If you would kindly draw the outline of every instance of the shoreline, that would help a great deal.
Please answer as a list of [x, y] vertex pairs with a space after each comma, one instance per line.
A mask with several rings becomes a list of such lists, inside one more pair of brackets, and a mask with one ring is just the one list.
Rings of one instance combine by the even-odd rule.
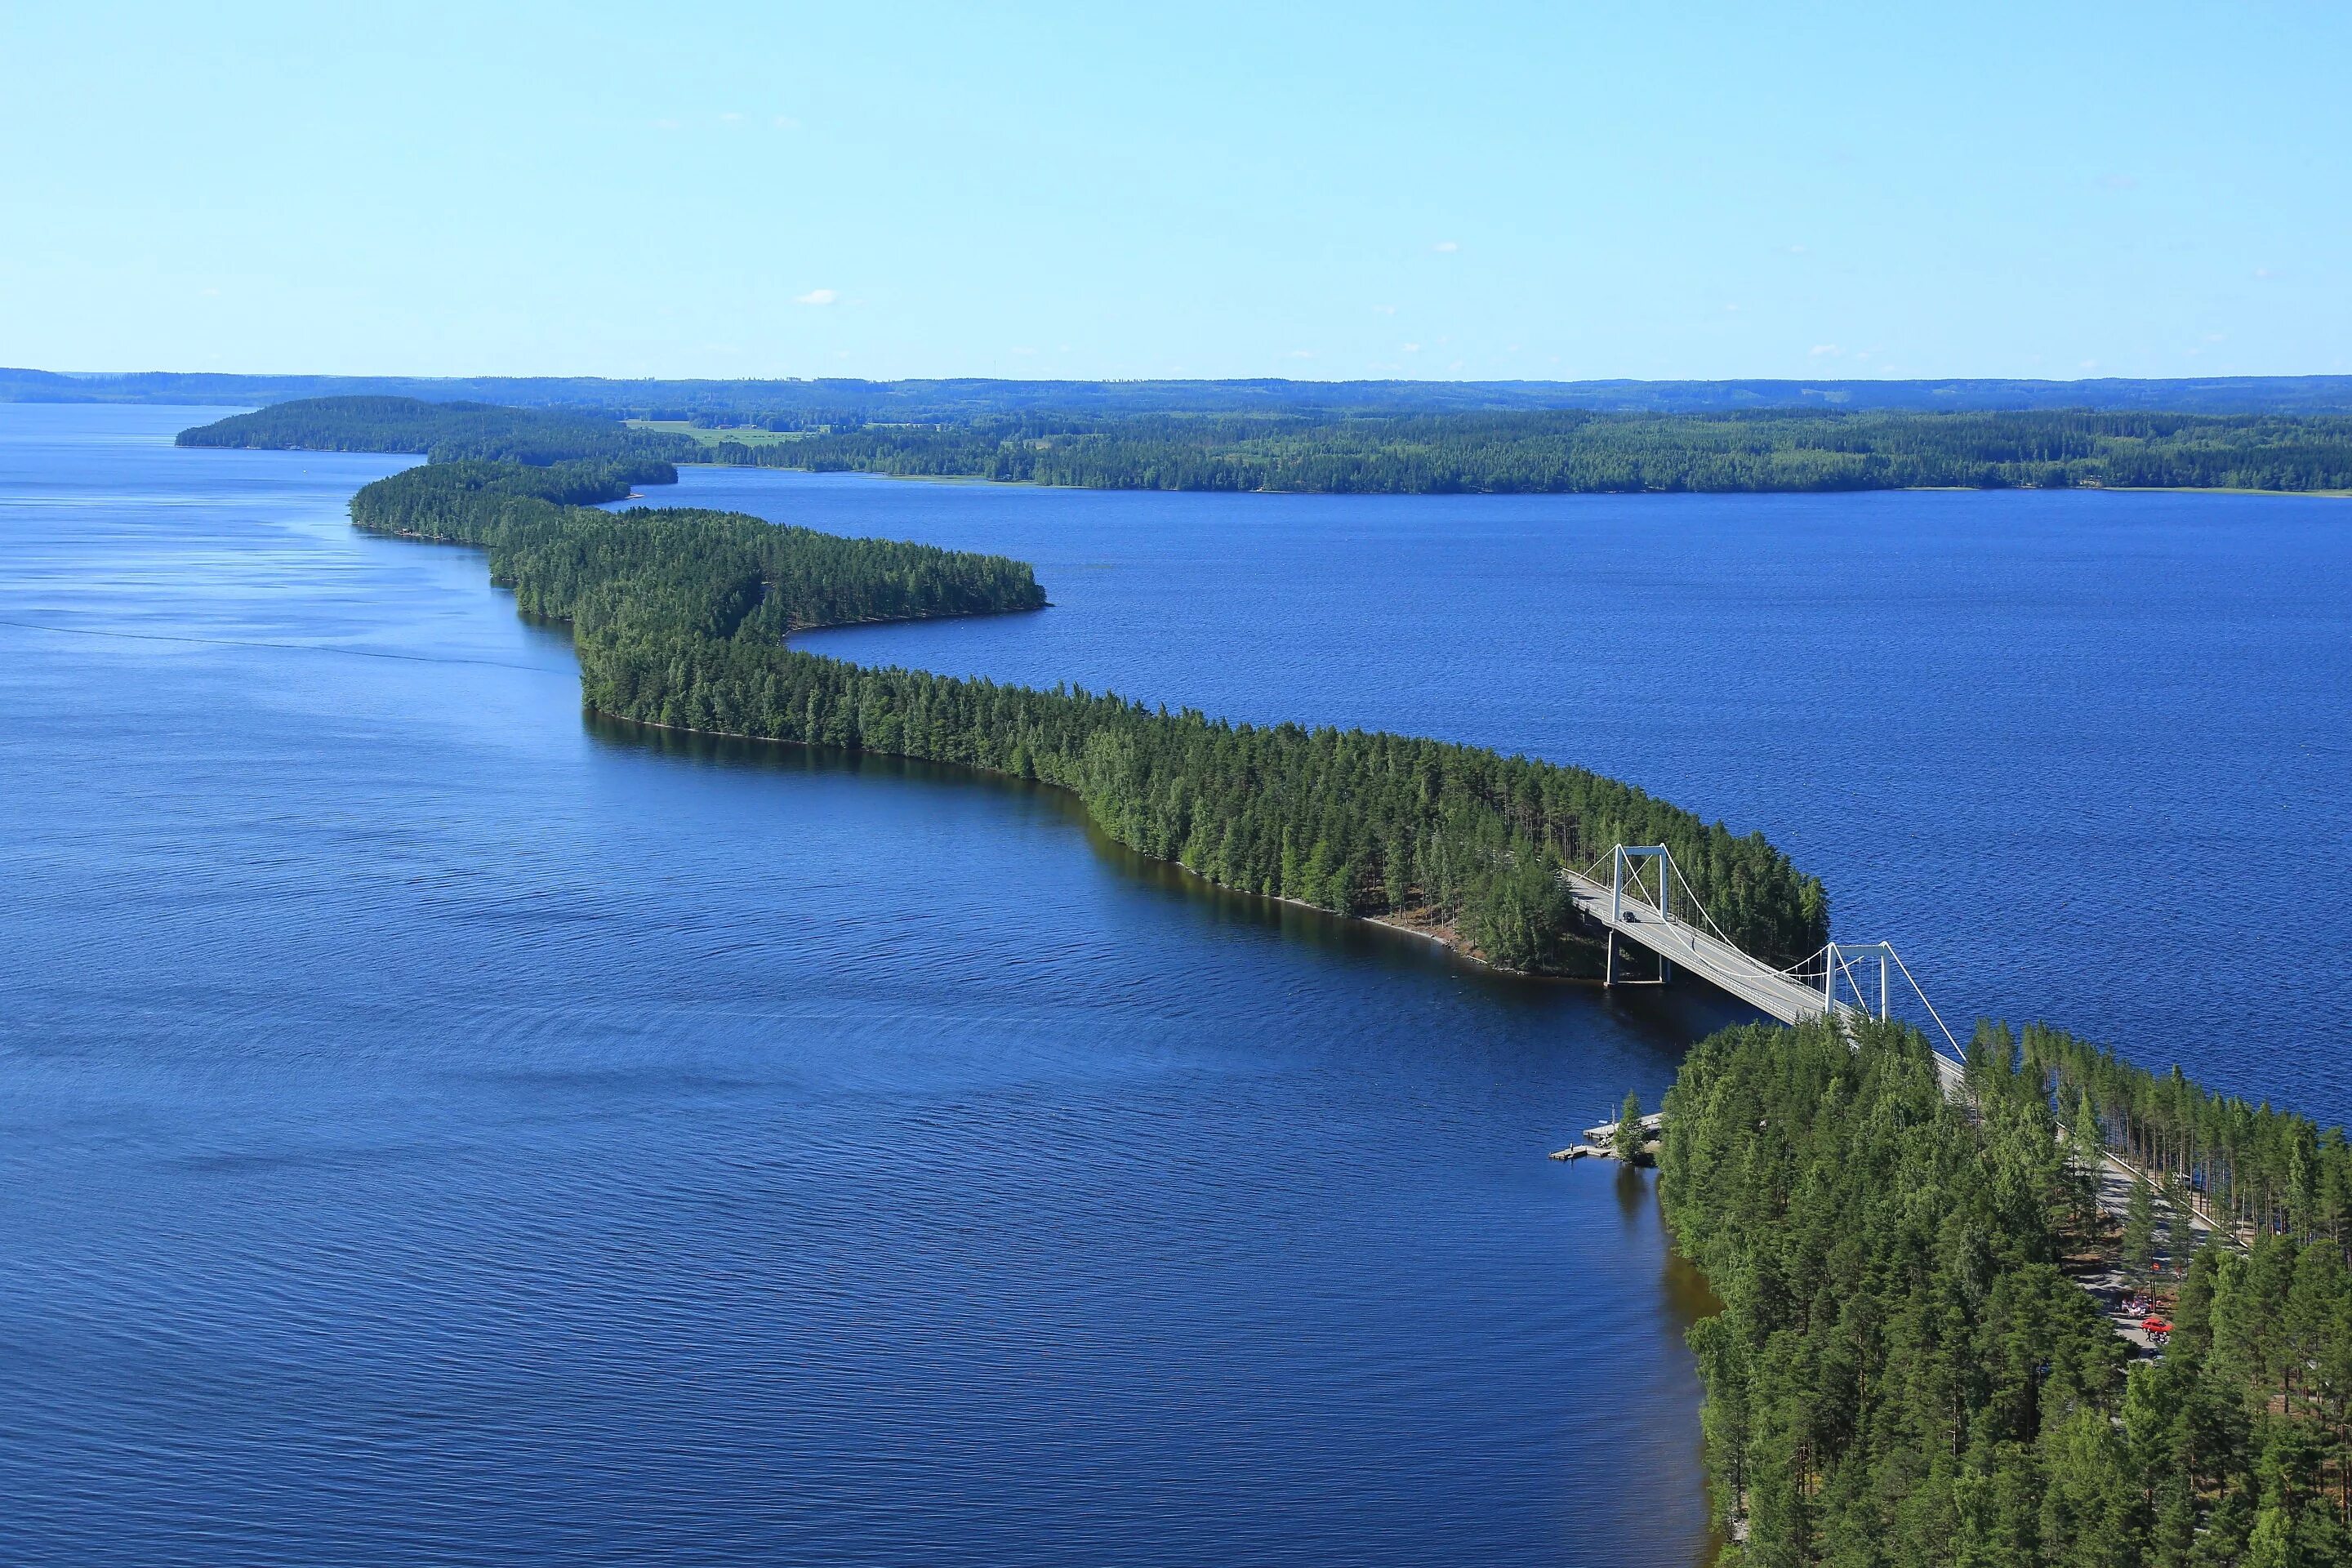
[[[1590, 984], [1589, 977], [1517, 970], [1490, 962], [1454, 936], [1385, 915], [1349, 914], [1286, 896], [1227, 886], [1181, 864], [1122, 844], [1122, 849], [1177, 872], [1217, 892], [1293, 907], [1336, 920], [1361, 923], [1433, 943], [1452, 957], [1490, 973], [1538, 983]], [[1050, 789], [1070, 799], [1091, 823], [1093, 816], [1067, 785], [974, 764], [782, 738], [665, 723], [614, 712], [583, 701], [583, 710], [604, 721], [674, 734], [891, 760], [938, 768], [953, 768], [987, 779]], [[568, 626], [570, 622], [551, 617], [536, 617], [548, 625]], [[399, 535], [424, 542], [442, 542], [423, 536]], [[924, 619], [971, 618], [941, 616]]]

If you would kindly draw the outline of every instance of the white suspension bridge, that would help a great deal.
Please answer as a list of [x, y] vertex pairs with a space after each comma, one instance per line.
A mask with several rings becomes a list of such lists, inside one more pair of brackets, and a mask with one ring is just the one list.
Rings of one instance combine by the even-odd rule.
[[[1961, 1079], [1963, 1049], [1890, 942], [1832, 942], [1797, 963], [1777, 968], [1738, 948], [1707, 911], [1665, 846], [1618, 846], [1583, 872], [1560, 872], [1577, 908], [1604, 928], [1604, 984], [1665, 984], [1678, 967], [1785, 1024], [1794, 1025], [1827, 1015], [1842, 1020], [1890, 1016], [1904, 989], [1916, 1001], [1942, 1042], [1931, 1036], [1938, 1073], [1948, 1093], [1958, 1091]], [[1655, 979], [1621, 978], [1621, 944], [1628, 942], [1656, 956]], [[1606, 866], [1606, 882], [1595, 876]]]
[[[1940, 1086], [1948, 1099], [1960, 1099], [1964, 1086], [1963, 1048], [1890, 942], [1832, 942], [1798, 963], [1777, 968], [1738, 948], [1706, 910], [1664, 846], [1619, 846], [1582, 872], [1560, 872], [1578, 908], [1604, 928], [1604, 984], [1664, 984], [1678, 967], [1788, 1025], [1828, 1016], [1843, 1021], [1889, 1017], [1906, 987], [1935, 1029], [1929, 1037]], [[2123, 1219], [2133, 1186], [2149, 1184], [2149, 1178], [2111, 1153], [2101, 1153], [2097, 1202], [2117, 1221]], [[2192, 1236], [2244, 1244], [2234, 1226], [2221, 1223], [2192, 1198], [2189, 1205]], [[1657, 960], [1654, 979], [1620, 977], [1620, 941], [1647, 951]], [[2102, 1300], [2119, 1332], [2144, 1347], [2152, 1342], [2134, 1315]], [[1612, 1121], [1586, 1130], [1579, 1152], [1599, 1142], [1615, 1150], [1619, 1125]], [[1663, 1124], [1662, 1112], [1642, 1118], [1643, 1142]], [[1607, 882], [1594, 875], [1606, 866]]]

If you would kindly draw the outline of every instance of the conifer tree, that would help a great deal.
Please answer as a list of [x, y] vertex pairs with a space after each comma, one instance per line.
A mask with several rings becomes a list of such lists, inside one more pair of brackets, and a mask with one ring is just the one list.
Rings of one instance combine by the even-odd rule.
[[2126, 1275], [2135, 1284], [2145, 1288], [2152, 1279], [2158, 1226], [2153, 1193], [2147, 1182], [2135, 1180], [2130, 1189], [2122, 1233], [2122, 1259]]
[[2096, 1219], [2096, 1196], [2103, 1170], [2104, 1155], [2104, 1136], [2087, 1091], [2079, 1091], [2069, 1132], [2069, 1163], [2076, 1184], [2078, 1212], [2085, 1222]]
[[1641, 1163], [1643, 1159], [1645, 1134], [1641, 1123], [1643, 1113], [1637, 1091], [1629, 1090], [1621, 1107], [1615, 1133], [1612, 1140], [1612, 1152], [1628, 1164]]

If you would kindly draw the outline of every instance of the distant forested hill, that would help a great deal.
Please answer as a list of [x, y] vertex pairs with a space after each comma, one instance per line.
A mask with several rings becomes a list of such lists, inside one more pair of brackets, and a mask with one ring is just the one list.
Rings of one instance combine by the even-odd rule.
[[1810, 408], [1929, 412], [2080, 409], [2255, 414], [2352, 414], [2352, 376], [2214, 377], [2199, 379], [2041, 381], [2001, 379], [1811, 381], [1807, 380], [1511, 382], [1205, 380], [1082, 382], [969, 378], [878, 382], [845, 378], [657, 381], [590, 378], [271, 376], [158, 372], [102, 375], [0, 368], [0, 400], [251, 405], [326, 396], [403, 395], [437, 402], [469, 400], [510, 406], [566, 407], [643, 417], [803, 429], [812, 423], [961, 421], [1038, 412], [1105, 419], [1141, 414], [1397, 415], [1549, 410], [1664, 414]]
[[[437, 462], [488, 460], [537, 465], [584, 461], [615, 465], [665, 465], [695, 458], [700, 449], [689, 437], [632, 428], [611, 416], [573, 410], [519, 409], [469, 402], [430, 402], [409, 397], [364, 395], [309, 399], [279, 404], [179, 433], [176, 443], [183, 447], [416, 453]], [[628, 476], [660, 481], [656, 474]]]

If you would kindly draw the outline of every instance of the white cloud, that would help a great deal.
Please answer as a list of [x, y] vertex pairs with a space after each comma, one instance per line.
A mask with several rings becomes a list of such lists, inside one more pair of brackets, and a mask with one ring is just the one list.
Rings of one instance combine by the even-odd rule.
[[1284, 357], [1297, 360], [1308, 360], [1315, 357], [1313, 351], [1303, 349], [1298, 349], [1288, 351]]
[[1788, 247], [1788, 253], [1793, 255], [1802, 255], [1807, 253], [1808, 247], [1802, 244], [1793, 244]]
[[793, 116], [779, 115], [773, 118], [772, 124], [775, 129], [787, 131], [799, 130], [803, 123]]
[[1393, 304], [1379, 304], [1371, 307], [1373, 312], [1388, 316], [1393, 316], [1397, 310], [1397, 307]]
[[836, 290], [827, 288], [818, 288], [795, 297], [795, 303], [812, 306], [827, 306], [837, 302], [838, 296]]
[[730, 124], [742, 122], [744, 117], [741, 113], [733, 111], [721, 112], [719, 118], [722, 122]]
[[1833, 343], [1815, 344], [1808, 350], [1809, 355], [1815, 357], [1839, 357], [1843, 353], [1839, 346]]
[[1403, 352], [1409, 353], [1416, 353], [1420, 352], [1422, 345], [1416, 342], [1408, 342], [1402, 345]]
[[2254, 269], [2253, 276], [2258, 279], [2267, 279], [2276, 276], [2271, 268], [2262, 267]]
[[2095, 359], [2084, 359], [2079, 363], [2079, 368], [2085, 370], [2090, 370], [2098, 368], [2100, 362]]
[[1451, 239], [1439, 241], [1432, 247], [1435, 252], [1448, 254], [1457, 252], [1460, 247], [1458, 242]]

